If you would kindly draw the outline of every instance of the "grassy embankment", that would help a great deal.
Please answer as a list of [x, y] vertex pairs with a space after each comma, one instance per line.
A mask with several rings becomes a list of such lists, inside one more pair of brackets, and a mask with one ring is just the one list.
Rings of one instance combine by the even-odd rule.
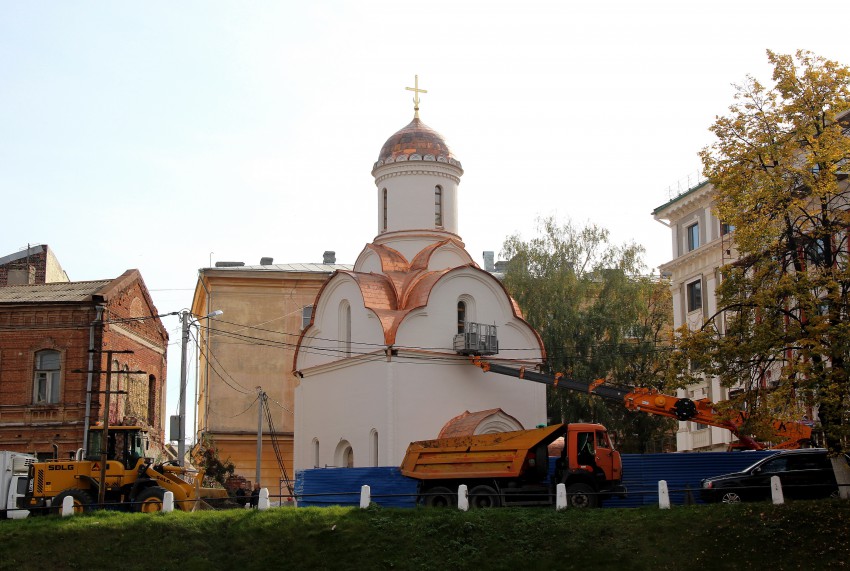
[[0, 522], [0, 569], [69, 569], [220, 570], [265, 569], [519, 569], [644, 570], [833, 569], [850, 568], [850, 502], [831, 501], [794, 502], [780, 507], [768, 503], [736, 505], [679, 506], [665, 512], [654, 508], [594, 510], [506, 509], [463, 512], [437, 509], [330, 508], [285, 509], [159, 514], [131, 514], [100, 512], [67, 518], [55, 516]]

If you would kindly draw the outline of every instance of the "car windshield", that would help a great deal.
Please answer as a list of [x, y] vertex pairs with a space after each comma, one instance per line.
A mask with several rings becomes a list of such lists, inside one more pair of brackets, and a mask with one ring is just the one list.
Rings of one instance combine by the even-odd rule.
[[744, 472], [750, 472], [756, 468], [776, 457], [779, 454], [775, 454], [765, 458], [760, 459], [754, 463], [742, 471]]

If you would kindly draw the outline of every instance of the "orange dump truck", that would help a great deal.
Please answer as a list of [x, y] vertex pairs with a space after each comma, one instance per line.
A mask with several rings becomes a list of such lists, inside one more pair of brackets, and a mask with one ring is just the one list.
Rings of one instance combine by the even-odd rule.
[[[597, 424], [572, 423], [527, 430], [413, 442], [409, 445], [400, 469], [402, 474], [419, 481], [419, 502], [429, 506], [457, 506], [457, 491], [460, 484], [467, 484], [470, 507], [486, 507], [555, 504], [555, 486], [563, 482], [566, 486], [568, 505], [575, 507], [597, 507], [606, 497], [625, 494], [625, 488], [621, 485], [622, 469], [620, 454], [613, 447], [604, 426]], [[555, 461], [554, 478], [549, 477], [549, 445], [564, 437], [563, 451]]]

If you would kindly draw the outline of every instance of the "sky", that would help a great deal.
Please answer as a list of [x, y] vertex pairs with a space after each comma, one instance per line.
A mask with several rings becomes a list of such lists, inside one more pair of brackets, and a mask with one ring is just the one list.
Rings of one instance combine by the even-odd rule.
[[[698, 180], [700, 149], [712, 143], [710, 124], [732, 104], [734, 87], [749, 74], [769, 83], [766, 49], [785, 54], [801, 49], [850, 65], [850, 45], [845, 27], [832, 23], [845, 13], [839, 0], [786, 1], [612, 0], [594, 2], [461, 0], [420, 3], [391, 1], [165, 1], [0, 0], [0, 257], [32, 244], [49, 244], [72, 281], [113, 278], [130, 268], [139, 268], [160, 314], [190, 307], [198, 269], [222, 260], [256, 264], [266, 255], [278, 263], [321, 262], [324, 250], [335, 250], [338, 263], [351, 263], [378, 231], [377, 200], [371, 169], [385, 140], [412, 119], [413, 75], [419, 75], [421, 120], [443, 134], [465, 171], [459, 189], [459, 232], [477, 263], [486, 249], [498, 253], [509, 234], [533, 237], [539, 216], [607, 227], [614, 243], [636, 242], [646, 248], [647, 274], [672, 257], [670, 230], [652, 218], [652, 211]], [[163, 320], [169, 332], [168, 414], [177, 414], [180, 365], [180, 324], [175, 316]]]

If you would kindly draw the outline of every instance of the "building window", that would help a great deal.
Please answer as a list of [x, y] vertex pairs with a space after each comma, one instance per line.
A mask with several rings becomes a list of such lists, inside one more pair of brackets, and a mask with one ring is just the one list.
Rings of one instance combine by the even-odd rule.
[[60, 358], [60, 352], [52, 350], [44, 350], [36, 353], [36, 362], [34, 384], [34, 403], [39, 404], [55, 404], [60, 402], [60, 375], [61, 371]]
[[725, 235], [735, 231], [735, 226], [730, 224], [725, 223], [721, 223], [720, 229], [721, 235]]
[[687, 284], [687, 304], [689, 312], [700, 310], [702, 309], [702, 303], [701, 280], [697, 280]]
[[147, 421], [150, 426], [156, 426], [157, 411], [156, 400], [157, 393], [156, 386], [156, 377], [153, 375], [149, 375], [148, 384]]
[[345, 300], [340, 304], [339, 315], [339, 329], [338, 342], [340, 351], [344, 357], [350, 357], [352, 353], [351, 348], [351, 308], [349, 303]]
[[465, 331], [466, 315], [466, 303], [463, 301], [458, 301], [457, 306], [457, 333], [462, 335]]
[[387, 190], [385, 187], [382, 191], [382, 230], [386, 232], [388, 225], [388, 195]]
[[435, 225], [440, 228], [443, 224], [443, 204], [442, 199], [443, 199], [441, 186], [437, 185], [435, 188]]
[[313, 305], [303, 306], [301, 313], [302, 315], [302, 320], [301, 329], [303, 330], [309, 326], [312, 318], [313, 309]]
[[699, 223], [687, 226], [687, 243], [688, 251], [692, 251], [696, 249], [700, 246], [699, 235]]
[[379, 443], [378, 436], [378, 432], [373, 429], [371, 433], [371, 447], [372, 465], [376, 467], [379, 466], [378, 443]]
[[312, 443], [313, 445], [314, 467], [319, 468], [320, 467], [319, 460], [319, 455], [320, 451], [319, 440], [316, 438], [314, 438]]

